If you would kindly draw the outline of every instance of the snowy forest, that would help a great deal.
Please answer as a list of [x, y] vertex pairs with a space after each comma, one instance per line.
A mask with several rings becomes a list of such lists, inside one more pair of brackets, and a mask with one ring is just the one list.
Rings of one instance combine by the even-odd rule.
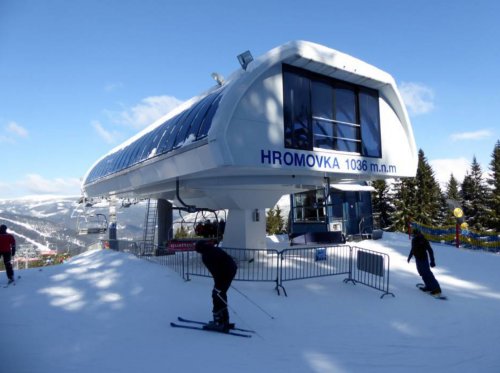
[[405, 232], [409, 222], [417, 222], [424, 225], [438, 227], [454, 225], [456, 220], [453, 214], [453, 208], [460, 207], [463, 211], [463, 219], [469, 229], [479, 231], [500, 232], [500, 140], [497, 140], [491, 155], [490, 167], [485, 173], [474, 156], [461, 185], [452, 173], [444, 191], [441, 189], [433, 171], [422, 149], [419, 149], [417, 174], [414, 178], [396, 179], [393, 184], [382, 180], [376, 181], [372, 184], [376, 190], [373, 195], [373, 205], [374, 213], [380, 214], [381, 227], [387, 230]]

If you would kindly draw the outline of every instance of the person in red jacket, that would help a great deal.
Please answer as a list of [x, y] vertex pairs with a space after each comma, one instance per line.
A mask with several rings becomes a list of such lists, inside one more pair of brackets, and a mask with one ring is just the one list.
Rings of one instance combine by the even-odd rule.
[[8, 233], [7, 232], [7, 225], [0, 225], [0, 254], [3, 258], [4, 263], [9, 284], [14, 281], [14, 273], [11, 262], [11, 257], [15, 256], [16, 244], [14, 236]]

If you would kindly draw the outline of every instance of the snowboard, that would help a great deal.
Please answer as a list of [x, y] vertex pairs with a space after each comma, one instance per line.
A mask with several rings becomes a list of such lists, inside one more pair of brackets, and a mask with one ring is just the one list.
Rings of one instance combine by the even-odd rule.
[[432, 297], [436, 299], [445, 300], [449, 299], [445, 296], [441, 294], [439, 295], [433, 295], [428, 292], [425, 292], [421, 290], [425, 285], [421, 283], [417, 283], [416, 286], [420, 290], [424, 293], [425, 293]]

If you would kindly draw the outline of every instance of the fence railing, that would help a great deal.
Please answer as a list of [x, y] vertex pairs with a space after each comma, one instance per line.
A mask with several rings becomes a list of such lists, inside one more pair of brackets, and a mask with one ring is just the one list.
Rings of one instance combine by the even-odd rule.
[[[234, 281], [273, 282], [279, 295], [281, 290], [287, 295], [284, 283], [290, 281], [307, 279], [327, 276], [346, 275], [345, 282], [359, 283], [383, 292], [381, 298], [388, 294], [395, 296], [389, 290], [389, 283], [390, 261], [387, 254], [348, 245], [342, 245], [328, 246], [315, 246], [293, 247], [279, 251], [275, 250], [265, 250], [224, 248], [224, 250], [234, 258], [238, 266], [238, 270]], [[190, 280], [190, 276], [212, 277], [201, 261], [201, 256], [194, 251], [170, 251], [157, 248], [152, 252], [146, 252], [142, 249], [141, 245], [131, 241], [114, 241], [104, 240], [102, 246], [113, 250], [128, 252], [152, 262], [167, 266], [171, 268], [181, 275], [183, 279]]]
[[[412, 222], [412, 229], [418, 228], [430, 242], [444, 243], [458, 246], [462, 248], [473, 250], [481, 250], [496, 253], [500, 252], [500, 232], [493, 232], [477, 231], [470, 229], [463, 229], [455, 225], [439, 227], [426, 225], [416, 222]], [[458, 243], [457, 240], [457, 233], [458, 235]]]
[[385, 292], [381, 297], [389, 294], [393, 296], [395, 295], [389, 291], [390, 258], [387, 254], [361, 248], [357, 247], [351, 247], [351, 266], [350, 277], [343, 281], [346, 282], [360, 283], [373, 288]]
[[328, 247], [307, 247], [286, 249], [280, 252], [281, 259], [280, 262], [280, 279], [279, 286], [284, 289], [283, 282], [311, 278], [346, 274], [350, 277], [351, 249], [349, 245], [340, 245]]

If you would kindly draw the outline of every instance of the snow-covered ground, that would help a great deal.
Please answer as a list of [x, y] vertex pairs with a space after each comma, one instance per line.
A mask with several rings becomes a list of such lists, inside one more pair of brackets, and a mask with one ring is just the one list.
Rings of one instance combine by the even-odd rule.
[[[170, 269], [125, 254], [108, 251], [91, 251], [74, 258], [70, 262], [58, 266], [16, 271], [21, 277], [16, 286], [0, 289], [0, 371], [12, 373], [226, 372], [500, 372], [500, 255], [460, 250], [450, 246], [434, 244], [437, 266], [434, 271], [448, 300], [437, 300], [417, 290], [414, 284], [420, 281], [413, 263], [406, 263], [409, 246], [408, 236], [386, 233], [382, 240], [360, 242], [358, 246], [388, 253], [391, 259], [391, 290], [397, 296], [380, 298], [381, 293], [365, 286], [342, 283], [343, 276], [286, 282], [288, 297], [278, 296], [270, 283], [235, 282], [229, 293], [232, 320], [242, 327], [254, 329], [259, 333], [250, 339], [219, 334], [170, 328], [169, 323], [179, 316], [208, 321], [211, 311], [211, 279], [195, 277], [188, 283]], [[0, 281], [6, 281], [5, 273], [0, 273]], [[258, 304], [265, 312], [255, 306], [249, 299]]]

